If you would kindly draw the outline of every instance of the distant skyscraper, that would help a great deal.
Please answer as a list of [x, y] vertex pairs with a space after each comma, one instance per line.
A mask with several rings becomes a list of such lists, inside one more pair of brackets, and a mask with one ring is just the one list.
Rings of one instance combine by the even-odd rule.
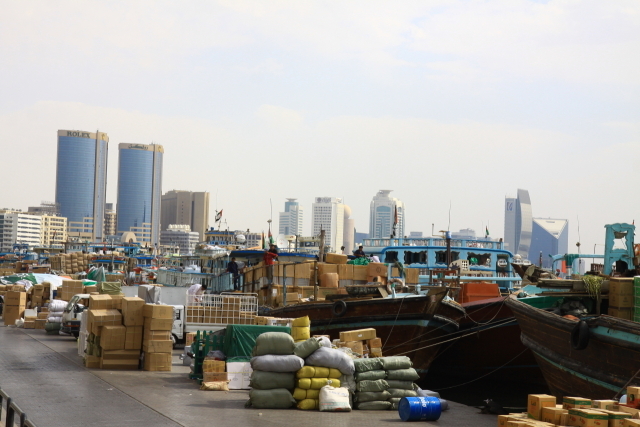
[[296, 198], [287, 198], [285, 205], [285, 211], [279, 213], [279, 234], [288, 235], [302, 235], [303, 219], [303, 207], [299, 205]]
[[105, 218], [104, 227], [105, 229], [104, 234], [105, 238], [108, 236], [113, 236], [117, 234], [117, 216], [116, 212], [113, 207], [113, 203], [107, 203], [105, 207]]
[[[355, 247], [355, 219], [350, 218], [352, 212], [350, 207], [344, 204], [343, 237], [343, 244], [340, 246], [345, 246], [345, 254], [351, 254]], [[336, 248], [336, 252], [341, 253], [340, 247]]]
[[394, 190], [380, 190], [372, 200], [370, 206], [369, 238], [388, 238], [392, 235], [394, 222], [395, 210], [397, 207], [397, 216], [398, 224], [396, 233], [396, 237], [404, 237], [405, 215], [403, 202], [388, 195]]
[[0, 234], [0, 251], [5, 252], [12, 252], [14, 243], [28, 245], [29, 249], [42, 245], [42, 228], [43, 220], [41, 215], [29, 214], [16, 210], [4, 209], [0, 211], [0, 230], [3, 230]]
[[94, 133], [79, 131], [58, 130], [58, 139], [56, 177], [56, 202], [60, 209], [60, 216], [67, 218], [70, 237], [77, 237], [93, 241], [101, 241], [103, 237], [107, 173], [108, 137], [106, 133], [99, 132]]
[[504, 236], [505, 248], [514, 254], [518, 254], [524, 258], [528, 259], [531, 244], [532, 230], [532, 214], [531, 203], [528, 190], [518, 189], [517, 198], [505, 198], [505, 223]]
[[534, 264], [538, 265], [540, 258], [540, 254], [542, 254], [542, 266], [545, 268], [552, 268], [550, 255], [564, 254], [568, 253], [568, 220], [562, 219], [533, 218], [532, 239], [529, 255], [529, 260]]
[[204, 233], [209, 229], [209, 192], [196, 192], [177, 190], [172, 190], [162, 195], [161, 213], [161, 226], [162, 230], [166, 230], [170, 224], [180, 224], [189, 225], [192, 232], [198, 232], [200, 241], [204, 241], [205, 237]]
[[323, 197], [316, 197], [315, 201], [312, 205], [312, 236], [319, 236], [321, 228], [325, 231], [325, 246], [330, 246], [333, 252], [339, 252], [344, 240], [344, 206], [341, 198]]
[[160, 212], [163, 154], [165, 149], [160, 145], [152, 144], [148, 145], [120, 143], [119, 150], [118, 188], [117, 211], [117, 233], [134, 232], [139, 243], [158, 244], [160, 239]]

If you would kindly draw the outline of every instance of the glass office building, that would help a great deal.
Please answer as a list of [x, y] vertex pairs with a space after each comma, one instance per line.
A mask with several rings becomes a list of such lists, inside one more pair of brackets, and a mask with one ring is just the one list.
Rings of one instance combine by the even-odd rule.
[[[60, 208], [60, 216], [68, 218], [70, 236], [74, 236], [74, 232], [84, 238], [100, 242], [103, 238], [104, 218], [107, 172], [108, 143], [109, 139], [106, 133], [98, 132], [94, 133], [82, 131], [68, 130], [58, 130], [58, 139], [56, 175], [56, 202]], [[83, 224], [92, 224], [88, 230]]]
[[405, 214], [403, 202], [390, 196], [391, 190], [380, 190], [373, 198], [370, 204], [370, 211], [369, 234], [369, 238], [389, 238], [393, 233], [393, 229], [396, 209], [397, 211], [397, 218], [398, 224], [396, 232], [396, 237], [404, 237]]
[[161, 145], [152, 144], [148, 145], [121, 143], [119, 149], [118, 187], [117, 206], [117, 230], [118, 234], [130, 231], [135, 233], [139, 243], [158, 244], [160, 239], [161, 190], [163, 155], [164, 151]]
[[532, 239], [529, 258], [532, 263], [539, 264], [541, 259], [543, 268], [552, 268], [551, 257], [555, 255], [568, 253], [568, 233], [569, 231], [568, 220], [564, 219], [538, 218], [533, 218]]
[[532, 221], [533, 221], [530, 197], [527, 190], [518, 189], [517, 198], [505, 198], [505, 225], [504, 236], [505, 248], [514, 254], [518, 254], [528, 260], [532, 236]]

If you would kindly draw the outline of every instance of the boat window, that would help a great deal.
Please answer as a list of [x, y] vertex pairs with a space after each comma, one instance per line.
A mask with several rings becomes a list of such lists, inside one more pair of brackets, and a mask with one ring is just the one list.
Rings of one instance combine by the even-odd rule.
[[[436, 258], [436, 263], [441, 264], [446, 264], [447, 262], [447, 252], [445, 251], [437, 251], [435, 252]], [[456, 251], [451, 251], [451, 262], [458, 260], [460, 255], [460, 252]]]
[[388, 251], [386, 252], [385, 253], [385, 257], [384, 262], [386, 263], [390, 263], [398, 261], [398, 252], [396, 251]]
[[416, 263], [423, 264], [427, 263], [427, 251], [405, 251], [404, 256], [404, 263], [408, 265]]
[[470, 252], [467, 258], [470, 266], [491, 266], [491, 254], [485, 253], [483, 254]]
[[627, 250], [627, 246], [626, 241], [627, 232], [615, 232], [614, 230], [614, 237], [612, 250]]

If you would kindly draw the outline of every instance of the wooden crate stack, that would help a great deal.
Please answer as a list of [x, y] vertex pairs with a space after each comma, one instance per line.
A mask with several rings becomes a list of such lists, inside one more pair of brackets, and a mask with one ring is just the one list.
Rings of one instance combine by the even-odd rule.
[[171, 371], [172, 363], [172, 346], [171, 333], [174, 317], [173, 306], [165, 305], [161, 305], [145, 304], [143, 308], [144, 324], [143, 339], [144, 361], [144, 370], [149, 371]]

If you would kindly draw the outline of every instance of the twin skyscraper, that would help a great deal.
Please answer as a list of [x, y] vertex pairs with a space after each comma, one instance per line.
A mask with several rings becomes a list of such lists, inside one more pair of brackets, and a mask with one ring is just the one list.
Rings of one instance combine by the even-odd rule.
[[[108, 154], [109, 136], [103, 132], [94, 132], [59, 130], [58, 137], [56, 179], [56, 201], [60, 208], [60, 215], [68, 219], [69, 237], [90, 242], [100, 242], [106, 240], [105, 222]], [[160, 237], [160, 219], [162, 190], [163, 146], [155, 144], [141, 144], [119, 143], [119, 150], [117, 212], [116, 234], [134, 233], [138, 243], [153, 245], [158, 244]]]

